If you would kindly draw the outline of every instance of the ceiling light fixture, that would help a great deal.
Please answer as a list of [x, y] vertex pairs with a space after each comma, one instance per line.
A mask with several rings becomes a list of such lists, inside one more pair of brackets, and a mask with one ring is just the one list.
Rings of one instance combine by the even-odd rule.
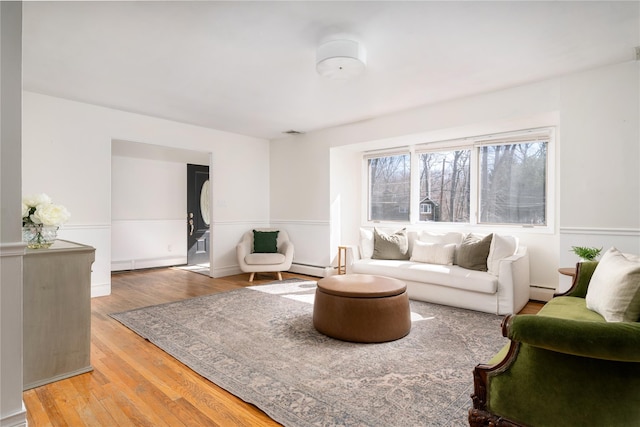
[[366, 53], [363, 45], [354, 40], [346, 39], [337, 39], [328, 41], [320, 45], [317, 50], [316, 63], [317, 72], [324, 77], [335, 79], [347, 79], [355, 77], [363, 73], [366, 65]]

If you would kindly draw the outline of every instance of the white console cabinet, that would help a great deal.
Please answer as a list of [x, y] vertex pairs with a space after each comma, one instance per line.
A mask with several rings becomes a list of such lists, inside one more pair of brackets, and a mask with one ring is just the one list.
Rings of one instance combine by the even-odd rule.
[[90, 371], [91, 305], [91, 266], [95, 259], [95, 249], [89, 246], [58, 239], [49, 249], [27, 249], [23, 261], [23, 382], [25, 390]]

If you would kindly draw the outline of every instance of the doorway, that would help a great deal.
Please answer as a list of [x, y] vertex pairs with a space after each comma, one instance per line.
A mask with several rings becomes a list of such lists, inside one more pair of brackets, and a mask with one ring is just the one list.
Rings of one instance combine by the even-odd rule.
[[200, 266], [209, 268], [210, 238], [210, 225], [211, 219], [209, 166], [193, 164], [187, 164], [187, 264], [190, 266]]

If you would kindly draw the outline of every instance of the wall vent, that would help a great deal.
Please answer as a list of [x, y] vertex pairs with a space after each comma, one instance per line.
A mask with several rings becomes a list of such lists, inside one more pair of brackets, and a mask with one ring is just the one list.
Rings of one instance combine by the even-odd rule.
[[640, 46], [636, 46], [638, 47], [635, 47], [635, 55], [636, 53], [635, 57], [636, 61], [640, 61]]

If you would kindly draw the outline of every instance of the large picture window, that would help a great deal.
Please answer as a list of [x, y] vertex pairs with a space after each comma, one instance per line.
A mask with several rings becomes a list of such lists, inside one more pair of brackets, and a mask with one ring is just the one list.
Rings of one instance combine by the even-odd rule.
[[431, 152], [419, 154], [420, 176], [420, 221], [469, 222], [470, 202], [469, 198], [470, 182], [470, 150], [458, 150], [445, 152]]
[[409, 221], [410, 215], [410, 157], [408, 153], [368, 158], [369, 192], [369, 221]]
[[452, 141], [423, 144], [392, 154], [369, 155], [365, 157], [368, 168], [368, 221], [432, 222], [540, 226], [548, 226], [548, 155], [552, 129], [536, 129], [532, 130]]
[[479, 147], [480, 169], [480, 223], [526, 224], [535, 225], [546, 225], [546, 183], [547, 141], [537, 141], [536, 140], [517, 143], [485, 146]]

